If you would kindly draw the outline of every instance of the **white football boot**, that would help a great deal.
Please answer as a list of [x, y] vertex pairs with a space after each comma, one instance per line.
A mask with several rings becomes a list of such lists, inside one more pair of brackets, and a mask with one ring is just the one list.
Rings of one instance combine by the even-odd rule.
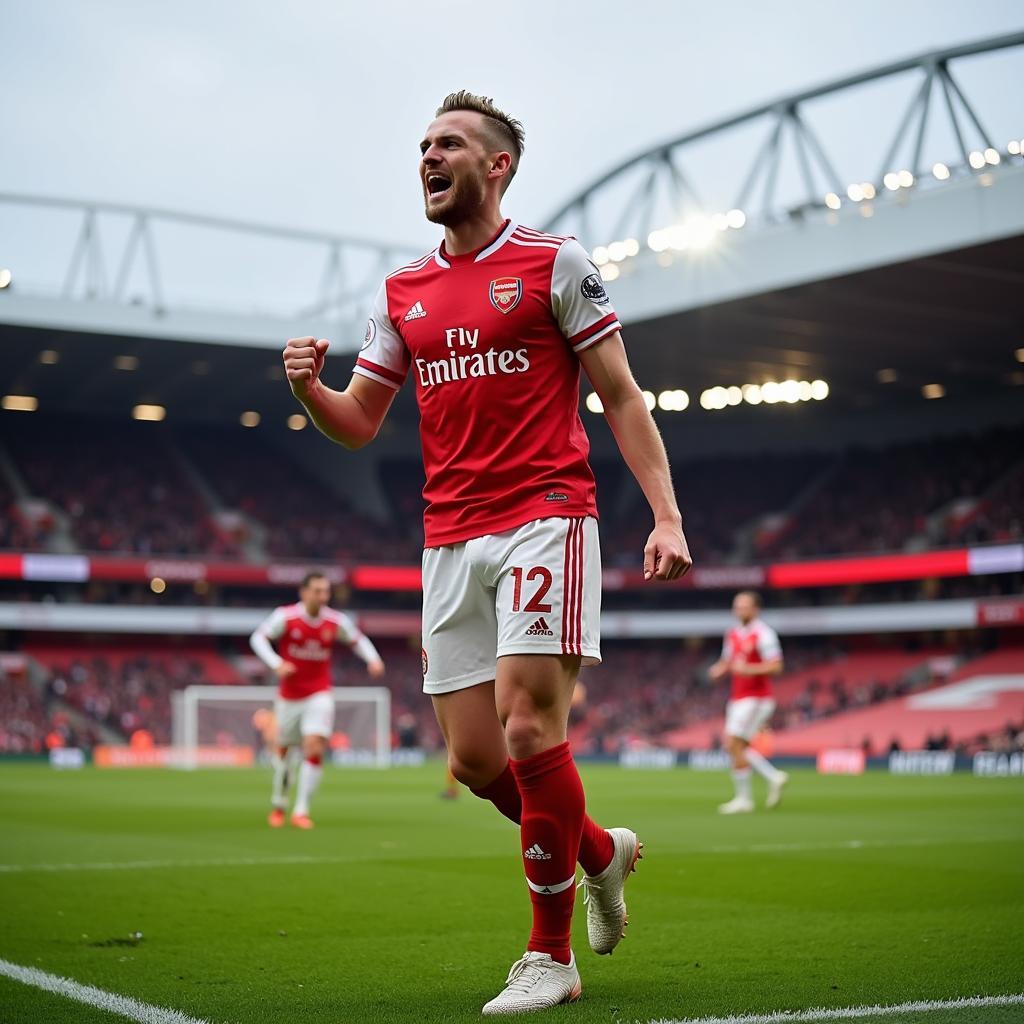
[[528, 950], [520, 960], [513, 964], [508, 976], [505, 989], [482, 1008], [482, 1015], [512, 1015], [530, 1013], [577, 1001], [581, 994], [582, 989], [574, 955], [567, 966], [552, 959], [549, 954]]
[[741, 797], [735, 797], [731, 800], [718, 806], [718, 813], [725, 815], [729, 815], [753, 812], [755, 808], [752, 800]]
[[768, 783], [768, 793], [766, 801], [766, 808], [770, 809], [778, 806], [781, 801], [783, 790], [789, 780], [789, 774], [783, 771], [778, 771], [773, 780]]
[[588, 940], [592, 950], [599, 955], [610, 954], [624, 936], [628, 920], [627, 908], [623, 898], [624, 885], [631, 872], [636, 870], [637, 861], [642, 858], [643, 845], [634, 832], [626, 828], [613, 828], [608, 830], [613, 842], [613, 855], [608, 867], [597, 876], [584, 876], [579, 885], [584, 891], [584, 901], [587, 911]]

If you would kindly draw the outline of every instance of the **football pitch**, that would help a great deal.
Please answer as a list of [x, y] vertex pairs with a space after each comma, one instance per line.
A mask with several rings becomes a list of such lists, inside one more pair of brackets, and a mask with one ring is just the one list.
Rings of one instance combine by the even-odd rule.
[[[514, 827], [465, 791], [457, 801], [440, 801], [441, 766], [385, 770], [327, 770], [315, 805], [316, 831], [271, 830], [264, 824], [270, 776], [263, 770], [55, 772], [41, 765], [0, 765], [0, 975], [21, 966], [185, 1015], [178, 1020], [253, 1024], [480, 1021], [479, 1007], [499, 991], [528, 934], [529, 906]], [[796, 771], [781, 809], [722, 819], [714, 808], [731, 794], [727, 776], [683, 771], [627, 771], [604, 765], [582, 767], [592, 815], [605, 825], [631, 825], [646, 843], [646, 857], [626, 888], [631, 920], [628, 936], [611, 957], [595, 957], [587, 947], [583, 903], [578, 899], [573, 943], [583, 983], [582, 1000], [534, 1019], [609, 1024], [947, 1000], [1024, 994], [1024, 786], [1019, 779], [913, 778], [874, 774], [849, 779]], [[58, 994], [0, 976], [0, 1022], [123, 1022], [124, 1016], [80, 1002], [65, 981]], [[933, 1024], [1024, 1021], [1024, 1003], [890, 1012], [856, 1019]], [[138, 1020], [172, 1021], [146, 1008]]]

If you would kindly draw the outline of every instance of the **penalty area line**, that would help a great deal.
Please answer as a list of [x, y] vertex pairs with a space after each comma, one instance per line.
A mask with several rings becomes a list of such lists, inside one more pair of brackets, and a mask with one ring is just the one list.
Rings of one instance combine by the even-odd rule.
[[804, 1010], [787, 1010], [758, 1014], [745, 1014], [721, 1017], [689, 1018], [660, 1018], [653, 1020], [649, 1024], [816, 1024], [820, 1022], [889, 1016], [940, 1011], [950, 1011], [1014, 1005], [1024, 1005], [1024, 994], [1006, 994], [1008, 995], [963, 997], [952, 999], [911, 1001], [899, 1004], [881, 1005], [869, 1005], [832, 1008], [815, 1008]]
[[35, 968], [22, 966], [0, 958], [0, 976], [4, 976], [20, 983], [125, 1017], [140, 1024], [209, 1024], [207, 1020], [194, 1018], [182, 1012], [145, 1003], [131, 997], [116, 994]]

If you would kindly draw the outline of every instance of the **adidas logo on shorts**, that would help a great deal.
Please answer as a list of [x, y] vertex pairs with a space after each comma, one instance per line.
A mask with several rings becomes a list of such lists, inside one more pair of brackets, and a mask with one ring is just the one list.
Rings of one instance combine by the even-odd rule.
[[526, 859], [537, 860], [551, 860], [551, 855], [543, 850], [538, 844], [535, 844], [527, 849], [523, 854]]
[[551, 630], [543, 617], [536, 620], [526, 631], [526, 636], [554, 636], [553, 630]]

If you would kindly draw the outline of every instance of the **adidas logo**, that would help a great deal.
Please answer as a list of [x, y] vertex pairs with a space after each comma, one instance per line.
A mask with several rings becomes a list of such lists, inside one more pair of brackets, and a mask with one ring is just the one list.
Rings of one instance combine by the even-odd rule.
[[409, 310], [405, 316], [403, 321], [407, 322], [427, 316], [427, 312], [423, 307], [421, 302], [417, 301]]
[[549, 627], [544, 618], [540, 616], [526, 631], [526, 636], [554, 636], [553, 632]]
[[545, 852], [537, 843], [524, 851], [524, 857], [533, 860], [551, 860], [551, 855]]

